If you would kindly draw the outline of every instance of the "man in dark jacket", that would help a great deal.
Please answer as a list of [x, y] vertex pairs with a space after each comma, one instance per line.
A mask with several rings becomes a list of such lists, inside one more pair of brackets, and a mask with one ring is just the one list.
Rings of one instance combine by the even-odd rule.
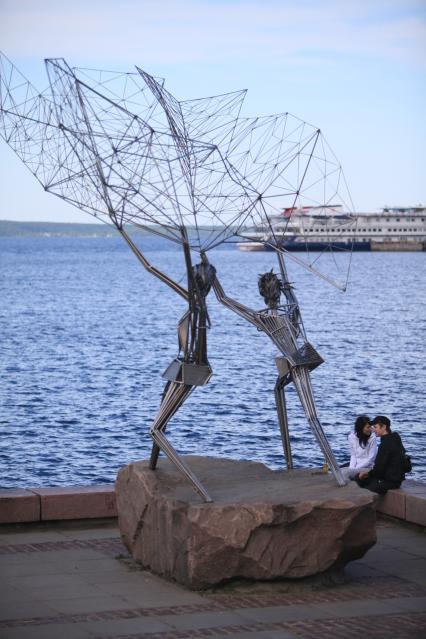
[[364, 471], [358, 474], [356, 478], [358, 485], [369, 490], [380, 494], [384, 494], [390, 489], [399, 488], [402, 482], [405, 478], [403, 467], [404, 453], [404, 448], [399, 433], [391, 431], [391, 422], [386, 416], [378, 416], [370, 423], [374, 428], [376, 436], [380, 438], [381, 441], [373, 468], [369, 471]]

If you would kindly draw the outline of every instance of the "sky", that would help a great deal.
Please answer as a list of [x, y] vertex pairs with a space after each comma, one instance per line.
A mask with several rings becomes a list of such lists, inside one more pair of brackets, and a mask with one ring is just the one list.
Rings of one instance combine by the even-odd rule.
[[[124, 71], [131, 71], [136, 64], [151, 74], [166, 78], [166, 87], [180, 100], [248, 89], [243, 115], [264, 115], [287, 111], [320, 128], [342, 164], [356, 211], [376, 211], [385, 206], [408, 206], [426, 203], [426, 0], [190, 0], [69, 0], [66, 4], [54, 0], [0, 0], [0, 49], [38, 89], [43, 90], [47, 84], [43, 59], [63, 56], [70, 65]], [[91, 222], [91, 217], [45, 192], [4, 141], [0, 139], [0, 219], [24, 221]]]

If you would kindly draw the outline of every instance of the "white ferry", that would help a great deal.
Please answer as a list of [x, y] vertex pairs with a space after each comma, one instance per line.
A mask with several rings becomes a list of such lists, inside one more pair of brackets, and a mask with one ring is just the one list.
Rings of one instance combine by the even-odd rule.
[[339, 249], [398, 251], [419, 251], [426, 250], [426, 207], [421, 205], [413, 207], [384, 207], [380, 213], [358, 213], [350, 215], [343, 212], [342, 207], [337, 205], [314, 207], [303, 207], [283, 210], [281, 214], [271, 218], [269, 225], [248, 229], [244, 235], [244, 240], [236, 245], [240, 250], [251, 251], [270, 250], [275, 243], [289, 251], [320, 250], [330, 246]]

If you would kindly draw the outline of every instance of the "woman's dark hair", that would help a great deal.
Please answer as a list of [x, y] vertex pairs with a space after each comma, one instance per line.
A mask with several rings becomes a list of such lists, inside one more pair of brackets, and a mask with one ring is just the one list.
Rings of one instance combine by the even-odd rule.
[[365, 448], [370, 436], [371, 435], [366, 435], [363, 431], [365, 425], [370, 424], [370, 418], [366, 415], [361, 415], [356, 418], [355, 424], [354, 431], [358, 438], [361, 446]]

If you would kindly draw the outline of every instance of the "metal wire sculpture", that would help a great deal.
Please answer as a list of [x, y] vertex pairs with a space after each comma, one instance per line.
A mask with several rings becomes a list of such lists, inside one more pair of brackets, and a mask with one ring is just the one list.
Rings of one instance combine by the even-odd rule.
[[[350, 250], [336, 257], [330, 250], [302, 259], [283, 250], [275, 237], [271, 218], [285, 207], [289, 213], [285, 224], [290, 224], [292, 210], [302, 205], [326, 206], [337, 201], [346, 213], [351, 207], [340, 165], [328, 147], [320, 130], [287, 113], [259, 118], [240, 117], [245, 91], [180, 102], [166, 89], [163, 81], [138, 68], [132, 74], [72, 68], [62, 59], [45, 60], [49, 86], [44, 92], [37, 91], [5, 56], [0, 55], [1, 120], [0, 134], [46, 190], [116, 228], [143, 266], [188, 302], [188, 309], [178, 323], [179, 353], [163, 374], [166, 383], [159, 410], [150, 431], [153, 441], [150, 465], [154, 470], [161, 449], [206, 502], [212, 498], [165, 436], [166, 425], [196, 387], [208, 383], [212, 373], [208, 360], [206, 329], [210, 326], [206, 300], [212, 284], [219, 299], [269, 335], [283, 355], [278, 361], [280, 373], [276, 394], [281, 433], [288, 467], [292, 465], [283, 387], [293, 380], [309, 421], [339, 484], [343, 481], [316, 414], [308, 372], [322, 361], [306, 340], [296, 298], [287, 277], [283, 254], [336, 285], [340, 285], [328, 267], [339, 267], [343, 256], [349, 265]], [[269, 242], [279, 256], [281, 282], [265, 276], [261, 286], [269, 309], [256, 313], [225, 296], [213, 266], [208, 263], [206, 252], [239, 236], [250, 238], [249, 228], [266, 224], [270, 226]], [[141, 229], [182, 245], [188, 287], [186, 289], [150, 263], [140, 248], [140, 238], [134, 234]], [[353, 224], [347, 214], [341, 216], [341, 224]], [[286, 306], [278, 305], [281, 292], [286, 296]], [[343, 271], [342, 289], [346, 286], [348, 268]], [[191, 251], [202, 260], [193, 266]], [[276, 288], [273, 299], [267, 292], [271, 285]]]
[[[278, 375], [274, 391], [283, 449], [288, 469], [292, 470], [293, 466], [285, 397], [285, 388], [288, 384], [293, 383], [309, 424], [329, 466], [339, 486], [345, 485], [345, 480], [325, 435], [317, 413], [310, 377], [310, 372], [324, 361], [307, 339], [294, 289], [289, 280], [282, 255], [278, 253], [281, 278], [271, 271], [260, 275], [258, 284], [260, 293], [268, 307], [258, 311], [251, 309], [226, 295], [217, 277], [212, 284], [219, 301], [252, 324], [270, 338], [281, 353], [276, 359]], [[285, 297], [285, 304], [281, 304], [281, 295]]]

